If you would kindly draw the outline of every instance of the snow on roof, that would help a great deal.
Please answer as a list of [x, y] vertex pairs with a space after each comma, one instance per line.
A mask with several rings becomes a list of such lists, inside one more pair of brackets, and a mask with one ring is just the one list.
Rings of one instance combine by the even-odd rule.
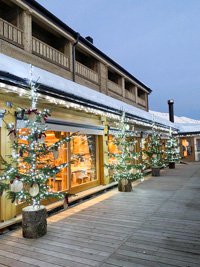
[[[184, 117], [182, 117], [174, 116], [174, 121], [178, 128], [181, 133], [186, 133], [193, 132], [191, 133], [200, 132], [200, 120], [195, 120], [190, 118]], [[165, 119], [169, 120], [169, 114], [167, 113], [163, 113], [155, 111], [153, 111], [149, 110], [150, 113]]]
[[[62, 92], [68, 93], [76, 96], [84, 98], [85, 100], [89, 100], [104, 106], [106, 105], [117, 110], [123, 110], [128, 113], [146, 120], [152, 121], [154, 116], [150, 113], [125, 103], [122, 101], [113, 98], [82, 85], [80, 85], [57, 75], [44, 70], [33, 66], [32, 74], [35, 81], [39, 79], [39, 83], [48, 87], [54, 88]], [[0, 71], [11, 74], [23, 79], [28, 80], [30, 79], [30, 71], [31, 69], [30, 64], [28, 64], [12, 58], [0, 53]], [[162, 117], [155, 115], [153, 120], [157, 123], [162, 124], [166, 126], [176, 128], [177, 125]]]
[[[189, 118], [182, 116], [184, 117], [179, 117], [175, 115], [174, 118], [174, 122], [177, 123], [184, 123], [188, 124], [186, 123], [200, 124], [200, 120], [196, 120]], [[169, 114], [167, 113], [163, 113], [155, 111], [149, 110], [149, 112], [155, 115], [165, 119], [169, 120]]]

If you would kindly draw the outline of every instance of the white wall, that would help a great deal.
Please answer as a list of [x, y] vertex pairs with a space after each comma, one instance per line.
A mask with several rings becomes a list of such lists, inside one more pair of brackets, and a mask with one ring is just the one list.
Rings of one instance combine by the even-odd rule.
[[200, 136], [196, 136], [195, 138], [194, 136], [194, 143], [195, 157], [195, 161], [200, 161], [200, 151], [197, 151], [197, 144], [196, 140], [199, 139], [200, 139]]

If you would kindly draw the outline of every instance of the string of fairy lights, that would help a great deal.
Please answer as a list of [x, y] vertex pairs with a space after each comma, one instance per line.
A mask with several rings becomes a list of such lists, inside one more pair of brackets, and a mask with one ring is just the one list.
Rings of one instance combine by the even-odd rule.
[[[120, 115], [118, 115], [93, 108], [84, 106], [84, 105], [79, 104], [63, 100], [61, 100], [51, 96], [47, 96], [37, 92], [36, 96], [38, 99], [47, 101], [50, 103], [57, 105], [63, 106], [68, 109], [74, 109], [80, 111], [81, 111], [95, 115], [108, 118], [112, 120], [119, 121], [120, 119]], [[31, 98], [31, 92], [27, 90], [24, 88], [20, 88], [16, 86], [13, 86], [5, 84], [1, 82], [0, 83], [0, 89], [1, 89], [8, 93], [11, 92], [17, 94], [21, 97], [23, 96], [26, 97]], [[152, 127], [152, 122], [146, 122], [131, 118], [126, 118], [126, 122], [132, 124], [145, 127]], [[169, 129], [158, 125], [155, 125], [155, 129], [160, 131], [169, 132]], [[174, 133], [178, 133], [175, 130]]]

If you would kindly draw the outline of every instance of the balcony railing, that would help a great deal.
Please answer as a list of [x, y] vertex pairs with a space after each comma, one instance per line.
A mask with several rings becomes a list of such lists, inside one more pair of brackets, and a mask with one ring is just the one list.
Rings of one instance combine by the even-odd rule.
[[2, 38], [20, 47], [23, 47], [23, 31], [10, 23], [6, 21], [1, 18], [0, 19], [0, 38]]
[[98, 74], [94, 71], [80, 63], [76, 61], [75, 64], [75, 69], [76, 73], [92, 81], [93, 82], [97, 83], [98, 85], [99, 79]]
[[108, 81], [108, 89], [112, 91], [113, 92], [114, 92], [119, 95], [122, 95], [122, 87], [121, 87], [115, 83], [109, 80]]
[[130, 100], [133, 101], [135, 101], [136, 97], [135, 99], [135, 94], [134, 93], [127, 90], [125, 90], [125, 97]]
[[137, 99], [137, 103], [145, 107], [146, 107], [146, 103], [145, 100], [144, 100], [139, 97]]
[[63, 67], [65, 68], [69, 68], [69, 58], [64, 54], [52, 47], [34, 37], [32, 37], [32, 48], [33, 54], [37, 55], [53, 63]]

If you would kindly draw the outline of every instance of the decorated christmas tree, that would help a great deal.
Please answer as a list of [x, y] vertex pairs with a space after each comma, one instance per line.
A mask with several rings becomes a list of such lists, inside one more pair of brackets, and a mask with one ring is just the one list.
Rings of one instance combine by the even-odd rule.
[[132, 128], [130, 130], [130, 125], [125, 123], [125, 112], [122, 112], [121, 118], [119, 122], [115, 123], [118, 129], [109, 132], [114, 137], [109, 142], [117, 148], [113, 151], [109, 153], [110, 163], [111, 164], [107, 165], [108, 169], [112, 171], [111, 177], [114, 181], [118, 181], [119, 185], [118, 187], [119, 191], [131, 191], [132, 187], [131, 182], [139, 178], [143, 180], [144, 176], [143, 173], [143, 169], [145, 168], [144, 164], [138, 162], [141, 155], [140, 151], [135, 152], [135, 147], [138, 140], [134, 140], [135, 133]]
[[155, 123], [153, 123], [152, 128], [152, 133], [149, 137], [149, 141], [145, 144], [145, 149], [142, 151], [147, 155], [147, 159], [146, 164], [152, 168], [155, 167], [160, 167], [164, 165], [163, 158], [162, 143], [161, 138], [161, 134], [157, 132], [156, 131], [156, 127]]
[[174, 136], [172, 131], [170, 127], [169, 135], [168, 136], [168, 140], [166, 141], [165, 148], [165, 152], [164, 152], [166, 156], [165, 158], [166, 164], [167, 162], [170, 166], [170, 168], [174, 168], [175, 167], [175, 163], [179, 163], [181, 159], [178, 138], [177, 138]]
[[29, 109], [16, 108], [17, 116], [21, 117], [25, 124], [24, 129], [17, 129], [14, 124], [9, 124], [7, 125], [9, 137], [13, 151], [11, 156], [9, 156], [9, 164], [7, 159], [3, 159], [1, 156], [2, 175], [0, 177], [0, 194], [7, 193], [7, 197], [11, 199], [12, 203], [19, 203], [31, 205], [34, 210], [40, 209], [41, 200], [55, 198], [65, 199], [65, 208], [68, 204], [68, 195], [54, 192], [49, 184], [49, 178], [52, 178], [53, 182], [55, 183], [56, 174], [61, 172], [61, 169], [67, 167], [69, 163], [64, 163], [60, 165], [56, 165], [55, 161], [59, 156], [59, 147], [65, 143], [70, 141], [70, 136], [62, 139], [50, 146], [45, 141], [47, 127], [45, 124], [46, 120], [50, 115], [49, 110], [45, 109], [40, 112], [37, 108], [37, 89], [34, 83], [31, 80], [30, 87], [26, 90], [30, 90], [31, 105]]

